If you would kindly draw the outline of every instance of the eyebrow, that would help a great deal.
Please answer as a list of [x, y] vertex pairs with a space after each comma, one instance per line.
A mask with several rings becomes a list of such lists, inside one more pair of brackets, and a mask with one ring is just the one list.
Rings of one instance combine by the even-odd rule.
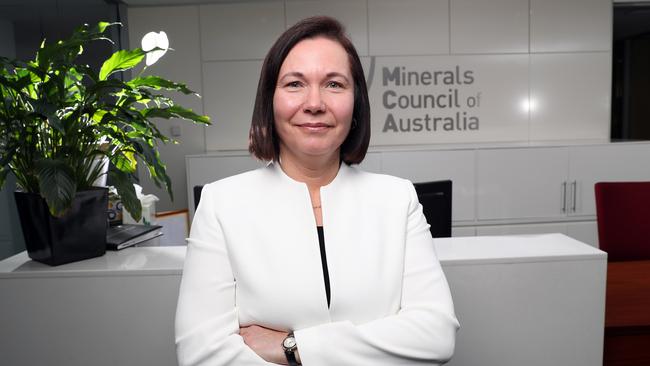
[[[291, 77], [292, 76], [300, 78], [304, 78], [304, 74], [300, 72], [295, 71], [284, 74], [278, 79], [281, 80], [287, 77]], [[338, 72], [330, 72], [326, 74], [326, 78], [339, 77], [343, 78], [345, 81], [349, 83], [349, 81], [347, 77], [343, 74]]]
[[334, 77], [339, 77], [343, 78], [346, 82], [349, 82], [348, 78], [343, 74], [336, 72], [331, 72], [326, 75], [328, 79], [329, 78]]

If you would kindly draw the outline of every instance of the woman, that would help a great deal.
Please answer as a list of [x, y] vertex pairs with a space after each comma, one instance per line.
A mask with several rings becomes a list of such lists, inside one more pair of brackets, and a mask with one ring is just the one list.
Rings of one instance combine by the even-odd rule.
[[324, 16], [303, 20], [286, 31], [275, 43], [264, 61], [255, 104], [250, 135], [250, 152], [258, 158], [272, 163], [262, 168], [205, 185], [192, 227], [178, 303], [176, 326], [177, 351], [180, 365], [257, 365], [272, 364], [307, 365], [432, 365], [446, 362], [453, 353], [457, 323], [448, 286], [434, 251], [432, 239], [412, 184], [405, 180], [384, 175], [366, 173], [350, 166], [363, 161], [370, 138], [370, 113], [366, 85], [358, 55], [338, 22]]

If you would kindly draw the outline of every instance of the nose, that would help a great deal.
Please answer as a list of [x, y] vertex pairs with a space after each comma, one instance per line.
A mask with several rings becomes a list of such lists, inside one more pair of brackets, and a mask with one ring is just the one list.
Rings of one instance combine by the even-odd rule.
[[321, 95], [321, 90], [317, 87], [313, 87], [309, 89], [307, 96], [306, 94], [306, 99], [303, 105], [303, 112], [314, 114], [323, 112], [327, 109]]

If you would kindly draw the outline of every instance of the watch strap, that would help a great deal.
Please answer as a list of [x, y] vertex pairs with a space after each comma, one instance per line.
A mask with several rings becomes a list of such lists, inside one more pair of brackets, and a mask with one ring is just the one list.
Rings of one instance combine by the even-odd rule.
[[285, 355], [287, 359], [288, 363], [289, 366], [299, 366], [299, 364], [296, 359], [294, 351], [285, 350]]
[[286, 348], [284, 340], [282, 345], [284, 350], [285, 355], [287, 359], [288, 363], [289, 366], [298, 366], [300, 365], [297, 361], [295, 353], [297, 347], [295, 344], [295, 338], [293, 332], [290, 332], [285, 339], [285, 341], [289, 338], [293, 338], [294, 342], [293, 346], [289, 348]]

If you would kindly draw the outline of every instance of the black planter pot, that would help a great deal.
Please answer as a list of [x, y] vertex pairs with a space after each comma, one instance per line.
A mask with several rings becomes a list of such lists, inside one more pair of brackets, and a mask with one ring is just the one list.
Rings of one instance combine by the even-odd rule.
[[108, 195], [108, 188], [95, 188], [85, 191], [77, 192], [71, 208], [63, 217], [55, 217], [50, 214], [46, 202], [39, 194], [19, 192], [14, 193], [26, 247], [29, 257], [33, 260], [53, 266], [104, 255], [106, 251], [106, 242]]

